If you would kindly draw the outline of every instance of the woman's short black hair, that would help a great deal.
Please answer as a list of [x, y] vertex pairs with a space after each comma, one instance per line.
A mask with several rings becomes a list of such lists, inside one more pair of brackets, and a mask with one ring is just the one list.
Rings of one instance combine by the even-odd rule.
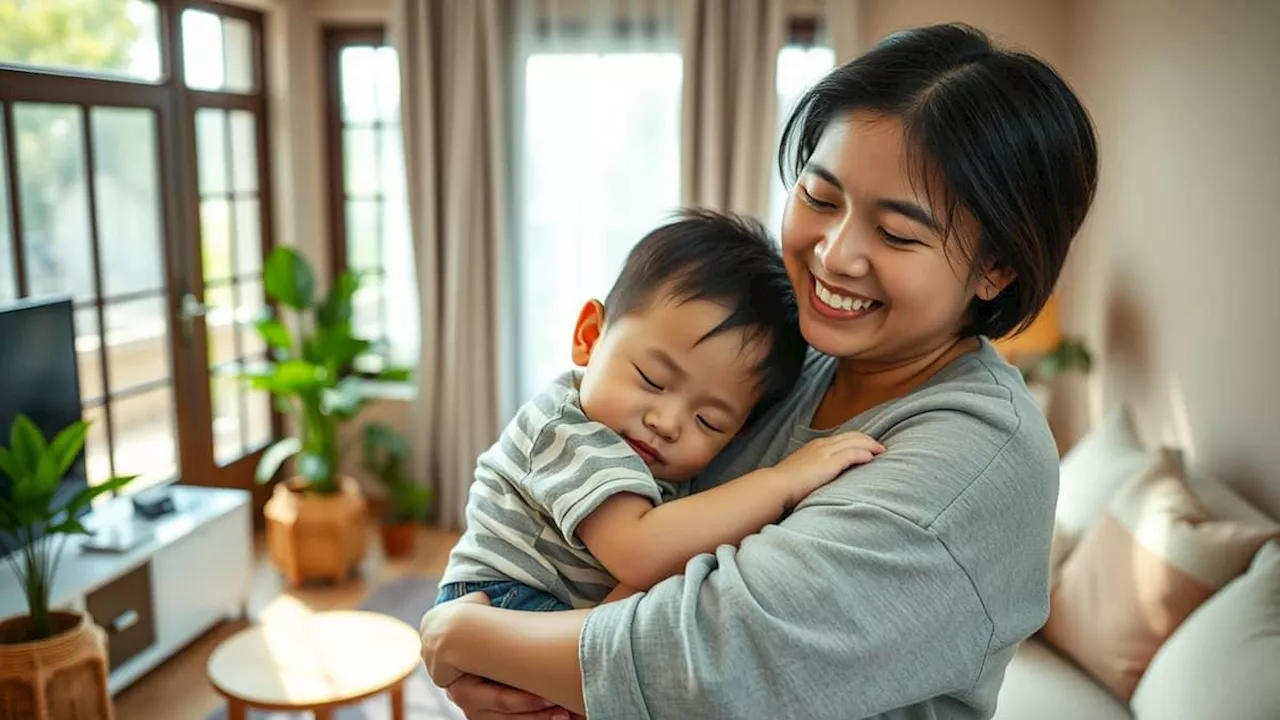
[[828, 74], [801, 98], [785, 127], [777, 161], [788, 185], [802, 173], [827, 125], [856, 110], [900, 118], [916, 187], [934, 189], [929, 179], [940, 180], [945, 199], [944, 227], [949, 231], [960, 208], [972, 215], [982, 229], [974, 247], [966, 249], [976, 275], [993, 266], [1012, 270], [1016, 279], [992, 301], [973, 300], [964, 334], [998, 337], [1027, 328], [1052, 293], [1072, 240], [1087, 214], [1096, 190], [1098, 166], [1096, 138], [1091, 120], [1072, 90], [1047, 64], [1029, 54], [995, 48], [985, 34], [967, 25], [947, 24], [904, 31], [885, 38], [870, 51]]
[[647, 308], [662, 295], [680, 303], [703, 299], [725, 305], [730, 314], [703, 339], [735, 329], [745, 329], [748, 342], [765, 341], [767, 351], [754, 370], [760, 381], [762, 395], [750, 417], [754, 419], [771, 405], [786, 396], [800, 376], [807, 347], [799, 328], [797, 302], [778, 250], [765, 228], [757, 220], [699, 209], [683, 210], [677, 219], [650, 232], [632, 249], [604, 303], [606, 324]]

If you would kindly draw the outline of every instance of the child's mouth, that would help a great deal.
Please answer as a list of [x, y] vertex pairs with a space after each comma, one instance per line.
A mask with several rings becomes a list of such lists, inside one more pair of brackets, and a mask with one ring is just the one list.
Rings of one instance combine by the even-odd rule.
[[636, 451], [647, 465], [662, 465], [664, 461], [660, 453], [654, 448], [646, 443], [634, 439], [623, 435], [624, 439], [632, 449]]

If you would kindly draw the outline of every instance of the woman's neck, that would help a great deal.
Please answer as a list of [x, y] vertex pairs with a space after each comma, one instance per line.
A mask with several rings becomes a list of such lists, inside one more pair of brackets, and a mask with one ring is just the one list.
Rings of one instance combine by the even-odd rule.
[[957, 358], [979, 348], [981, 343], [976, 337], [955, 339], [927, 352], [900, 361], [889, 363], [868, 362], [846, 358], [839, 359], [832, 381], [815, 412], [811, 425], [815, 429], [828, 429], [837, 426], [879, 404], [904, 396], [922, 384]]

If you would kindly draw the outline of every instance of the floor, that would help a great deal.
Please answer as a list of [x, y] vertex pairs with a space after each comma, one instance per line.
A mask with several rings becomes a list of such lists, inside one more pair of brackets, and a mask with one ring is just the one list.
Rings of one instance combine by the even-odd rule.
[[[388, 560], [382, 556], [376, 530], [371, 530], [368, 556], [357, 579], [340, 586], [308, 586], [298, 589], [288, 588], [268, 560], [261, 535], [256, 544], [255, 572], [249, 611], [250, 618], [256, 620], [275, 614], [287, 613], [301, 606], [311, 611], [355, 608], [378, 585], [406, 574], [439, 574], [443, 572], [449, 551], [458, 539], [458, 534], [422, 527], [417, 534], [414, 556], [403, 560]], [[209, 656], [218, 643], [249, 623], [242, 621], [220, 624], [115, 697], [115, 720], [156, 720], [158, 709], [163, 708], [166, 720], [202, 720], [223, 701], [206, 681], [205, 669]]]

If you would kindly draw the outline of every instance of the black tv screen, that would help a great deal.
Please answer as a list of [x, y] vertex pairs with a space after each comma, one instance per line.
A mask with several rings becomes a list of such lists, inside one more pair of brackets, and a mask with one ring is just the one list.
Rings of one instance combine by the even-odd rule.
[[[63, 429], [81, 418], [81, 403], [76, 350], [73, 304], [69, 298], [57, 297], [0, 305], [0, 446], [9, 447], [12, 423], [20, 413], [28, 416], [49, 441]], [[87, 485], [83, 451], [59, 487], [58, 505]], [[17, 539], [5, 537], [0, 531], [0, 554], [6, 554], [17, 547]], [[8, 477], [0, 472], [0, 494], [8, 498], [12, 491]]]

